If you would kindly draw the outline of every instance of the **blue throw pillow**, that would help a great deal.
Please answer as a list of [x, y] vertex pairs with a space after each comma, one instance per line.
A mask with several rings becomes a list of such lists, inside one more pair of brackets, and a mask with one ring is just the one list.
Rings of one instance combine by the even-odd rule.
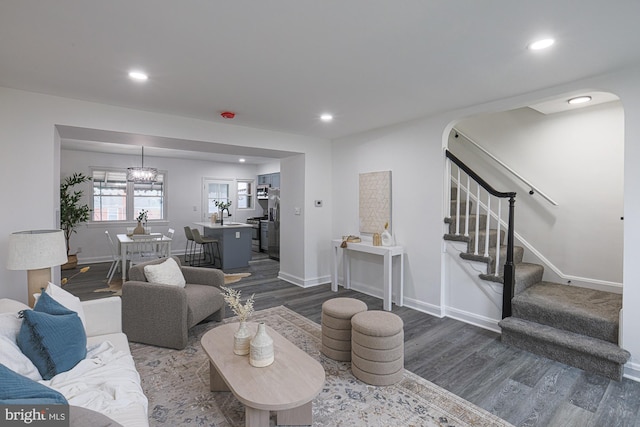
[[0, 404], [30, 405], [63, 404], [65, 405], [69, 403], [62, 394], [55, 390], [32, 380], [19, 374], [0, 364]]
[[35, 365], [43, 379], [48, 380], [58, 374], [69, 370], [86, 357], [86, 334], [82, 322], [76, 312], [70, 310], [58, 303], [47, 292], [43, 292], [33, 310], [24, 310], [19, 313], [24, 319], [17, 339], [17, 343], [21, 350]]

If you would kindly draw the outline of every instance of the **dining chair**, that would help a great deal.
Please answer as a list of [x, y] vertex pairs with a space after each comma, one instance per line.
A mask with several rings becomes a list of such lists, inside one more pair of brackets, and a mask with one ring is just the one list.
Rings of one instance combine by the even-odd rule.
[[[169, 251], [169, 247], [167, 246], [162, 246], [162, 257], [167, 257], [171, 256], [171, 253], [167, 252]], [[175, 230], [171, 228], [169, 228], [166, 235], [165, 236], [173, 240], [174, 234], [175, 234]]]
[[112, 263], [107, 274], [108, 281], [107, 282], [108, 285], [110, 283], [116, 271], [124, 267], [122, 265], [122, 260], [118, 246], [110, 235], [108, 230], [105, 230], [105, 234], [108, 240], [112, 259]]

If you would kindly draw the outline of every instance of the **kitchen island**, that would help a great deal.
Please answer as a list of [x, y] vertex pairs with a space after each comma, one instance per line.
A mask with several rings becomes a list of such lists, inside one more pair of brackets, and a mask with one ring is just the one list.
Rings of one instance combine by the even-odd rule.
[[223, 226], [218, 223], [204, 222], [196, 222], [196, 226], [203, 227], [203, 236], [217, 239], [219, 247], [222, 265], [221, 268], [224, 270], [247, 267], [251, 258], [251, 248], [252, 226], [249, 224], [233, 222], [224, 222]]

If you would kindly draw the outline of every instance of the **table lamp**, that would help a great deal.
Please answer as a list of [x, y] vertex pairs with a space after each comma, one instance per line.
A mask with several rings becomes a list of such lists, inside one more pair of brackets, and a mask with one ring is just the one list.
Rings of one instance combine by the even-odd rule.
[[39, 292], [42, 287], [46, 288], [48, 283], [51, 279], [51, 267], [61, 265], [67, 262], [66, 244], [62, 230], [31, 230], [12, 233], [9, 237], [9, 252], [7, 262], [7, 270], [27, 270], [28, 292], [29, 306], [33, 307], [35, 303], [33, 294]]

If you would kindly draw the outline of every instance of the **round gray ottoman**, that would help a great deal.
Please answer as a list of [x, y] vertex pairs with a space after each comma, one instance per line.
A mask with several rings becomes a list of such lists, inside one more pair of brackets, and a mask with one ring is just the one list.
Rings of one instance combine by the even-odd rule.
[[391, 385], [398, 382], [403, 378], [404, 368], [404, 343], [403, 320], [398, 316], [388, 311], [368, 311], [355, 314], [351, 319], [352, 327], [352, 344], [351, 348], [352, 356], [352, 372], [356, 378], [366, 383], [379, 386]]
[[322, 347], [321, 351], [329, 358], [340, 361], [351, 361], [351, 319], [353, 315], [367, 310], [367, 305], [363, 302], [357, 299], [340, 297], [331, 299], [324, 302], [322, 306]]

